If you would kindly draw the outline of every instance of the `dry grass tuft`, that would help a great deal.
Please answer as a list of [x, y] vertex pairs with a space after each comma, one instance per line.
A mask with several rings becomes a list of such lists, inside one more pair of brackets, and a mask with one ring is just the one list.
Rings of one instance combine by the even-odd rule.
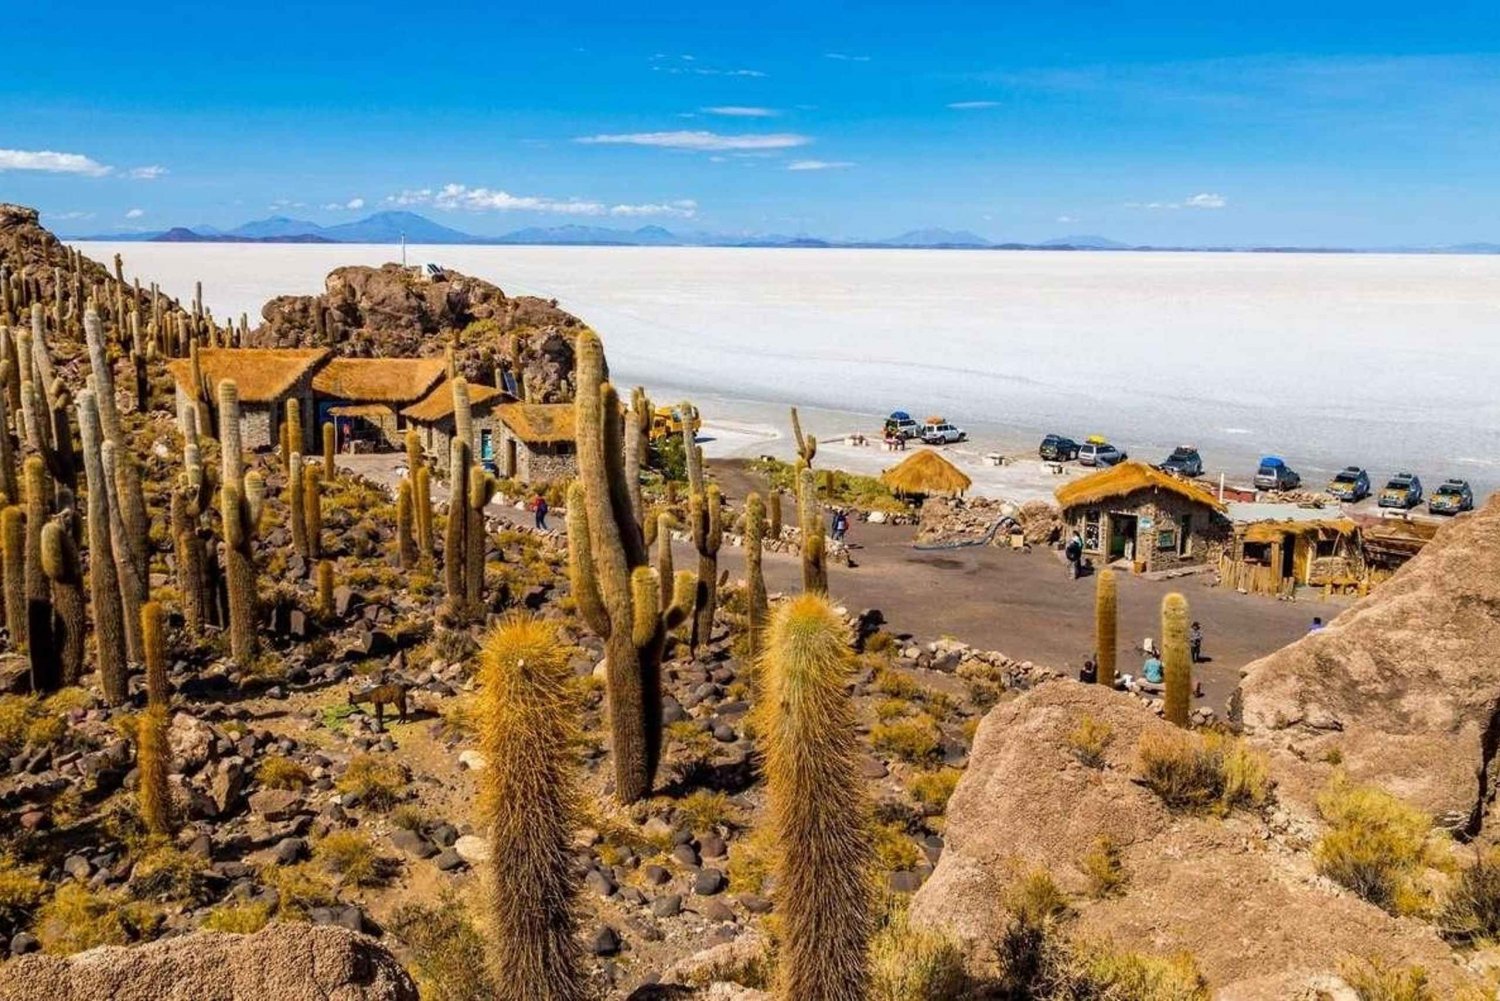
[[1314, 847], [1314, 860], [1319, 872], [1379, 907], [1396, 914], [1423, 914], [1429, 907], [1428, 895], [1420, 876], [1430, 859], [1428, 840], [1431, 833], [1431, 821], [1425, 814], [1377, 787], [1352, 785], [1340, 774], [1319, 797], [1318, 808], [1331, 827]]
[[311, 783], [311, 778], [306, 768], [299, 763], [283, 755], [272, 755], [263, 760], [256, 773], [256, 779], [261, 786], [268, 789], [299, 790], [307, 788]]
[[1238, 740], [1216, 734], [1201, 734], [1179, 730], [1170, 732], [1152, 732], [1143, 736], [1137, 746], [1137, 764], [1142, 779], [1170, 808], [1184, 810], [1210, 810], [1224, 815], [1236, 807], [1254, 808], [1266, 803], [1270, 793], [1270, 784], [1264, 759]]
[[914, 929], [910, 926], [905, 898], [892, 898], [881, 926], [873, 937], [870, 947], [870, 1001], [946, 1001], [963, 996], [969, 985], [962, 951], [953, 940], [937, 932]]
[[352, 759], [336, 784], [338, 791], [347, 794], [352, 793], [358, 796], [362, 804], [377, 812], [386, 812], [396, 805], [404, 795], [408, 782], [408, 776], [403, 766], [396, 762], [369, 754], [362, 754]]
[[1075, 758], [1089, 768], [1102, 769], [1105, 764], [1105, 753], [1114, 738], [1113, 729], [1109, 724], [1090, 715], [1085, 715], [1068, 736], [1068, 744]]
[[249, 934], [259, 931], [268, 924], [271, 918], [271, 910], [268, 905], [260, 903], [226, 903], [213, 908], [206, 917], [201, 927], [203, 931], [226, 933]]

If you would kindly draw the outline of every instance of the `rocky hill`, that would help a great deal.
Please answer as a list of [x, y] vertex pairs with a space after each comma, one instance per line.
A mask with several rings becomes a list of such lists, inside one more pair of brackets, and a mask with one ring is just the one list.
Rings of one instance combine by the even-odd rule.
[[583, 322], [557, 307], [555, 302], [527, 296], [511, 297], [487, 281], [451, 271], [425, 277], [393, 263], [381, 267], [353, 266], [337, 268], [327, 276], [323, 295], [275, 297], [263, 307], [263, 324], [248, 335], [249, 347], [329, 346], [342, 355], [361, 357], [441, 355], [452, 345], [458, 370], [470, 381], [502, 386], [503, 372], [515, 373], [516, 388], [532, 402], [560, 402], [572, 399], [573, 343]]

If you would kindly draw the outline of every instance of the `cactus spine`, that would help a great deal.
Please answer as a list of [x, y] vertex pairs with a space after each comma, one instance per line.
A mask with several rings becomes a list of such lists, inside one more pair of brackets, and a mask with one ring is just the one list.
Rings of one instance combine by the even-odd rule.
[[[575, 375], [578, 387], [575, 398], [579, 477], [569, 490], [567, 508], [570, 568], [573, 594], [589, 628], [606, 641], [606, 690], [615, 766], [615, 796], [623, 803], [635, 802], [651, 791], [661, 744], [660, 662], [667, 632], [681, 623], [690, 610], [679, 603], [662, 613], [659, 599], [653, 608], [636, 604], [632, 575], [650, 571], [643, 534], [633, 514], [623, 460], [623, 429], [618, 396], [605, 378], [604, 352], [596, 334], [585, 329], [578, 337]], [[648, 643], [637, 642], [649, 633]]]
[[826, 594], [828, 587], [824, 533], [820, 507], [817, 497], [813, 471], [804, 465], [798, 475], [798, 510], [801, 541], [801, 561], [804, 592]]
[[416, 544], [413, 532], [413, 490], [410, 478], [403, 478], [398, 484], [396, 512], [396, 529], [398, 565], [403, 569], [410, 569], [416, 564], [417, 558]]
[[863, 781], [859, 777], [855, 715], [845, 690], [853, 666], [843, 624], [822, 595], [804, 594], [778, 609], [768, 631], [757, 732], [768, 785], [768, 817], [778, 844], [774, 904], [783, 929], [777, 997], [786, 1001], [863, 1001], [867, 982], [866, 947], [871, 925], [870, 839]]
[[1170, 593], [1162, 600], [1161, 615], [1162, 649], [1165, 689], [1164, 715], [1167, 721], [1184, 728], [1189, 725], [1192, 683], [1191, 674], [1191, 661], [1188, 636], [1188, 607], [1186, 599], [1180, 593]]
[[25, 588], [25, 533], [23, 508], [13, 504], [0, 511], [0, 545], [3, 549], [4, 600], [7, 625], [13, 650], [27, 647], [28, 635], [27, 602]]
[[581, 1001], [585, 996], [573, 908], [578, 882], [569, 860], [578, 811], [573, 745], [578, 707], [570, 686], [567, 662], [554, 625], [528, 616], [510, 616], [486, 638], [481, 651], [482, 749], [491, 765], [483, 772], [482, 811], [490, 830], [491, 858], [484, 877], [492, 934], [489, 941], [493, 969], [505, 971], [497, 986], [501, 1001]]
[[54, 612], [52, 644], [59, 659], [60, 675], [56, 680], [59, 687], [79, 684], [83, 672], [86, 625], [85, 620], [85, 602], [79, 552], [71, 527], [75, 522], [75, 513], [70, 509], [44, 525], [41, 538], [42, 565], [51, 587], [51, 602]]
[[336, 480], [336, 462], [335, 458], [336, 432], [333, 422], [325, 422], [322, 426], [321, 435], [323, 470], [324, 478], [330, 482]]
[[171, 832], [171, 799], [168, 781], [170, 751], [168, 735], [168, 700], [163, 613], [159, 603], [149, 602], [141, 607], [141, 631], [145, 647], [147, 679], [147, 708], [138, 721], [137, 748], [139, 779], [138, 797], [141, 816], [148, 831], [156, 836], [169, 836]]
[[1110, 687], [1114, 686], [1116, 679], [1117, 651], [1117, 583], [1114, 571], [1104, 567], [1098, 574], [1096, 584], [1095, 607], [1095, 652], [1097, 659], [1097, 682]]

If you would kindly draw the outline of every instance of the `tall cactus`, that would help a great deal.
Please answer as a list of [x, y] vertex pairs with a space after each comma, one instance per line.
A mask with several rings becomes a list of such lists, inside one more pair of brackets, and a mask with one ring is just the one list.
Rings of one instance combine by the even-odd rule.
[[1183, 595], [1173, 592], [1164, 597], [1161, 608], [1162, 649], [1165, 686], [1165, 698], [1164, 715], [1167, 721], [1185, 729], [1189, 724], [1192, 686], [1189, 640], [1188, 605]]
[[765, 529], [765, 506], [758, 492], [751, 492], [746, 499], [744, 544], [746, 583], [746, 621], [751, 659], [758, 658], [769, 611], [768, 598], [763, 571], [763, 541]]
[[240, 447], [238, 385], [230, 379], [219, 384], [220, 431], [222, 456], [221, 515], [224, 532], [225, 571], [229, 610], [229, 628], [232, 658], [241, 669], [248, 667], [255, 653], [257, 642], [257, 588], [254, 564], [254, 542], [264, 498], [264, 481], [256, 474], [244, 474]]
[[495, 481], [493, 476], [476, 465], [469, 470], [467, 524], [465, 535], [466, 554], [465, 563], [465, 597], [469, 608], [477, 615], [484, 607], [484, 571], [488, 547], [488, 533], [486, 527], [484, 511], [495, 491]]
[[[655, 565], [660, 581], [669, 581], [675, 579], [672, 545], [672, 534], [675, 524], [671, 514], [667, 512], [661, 512], [656, 518], [655, 540], [656, 550]], [[663, 599], [669, 602], [671, 597], [664, 590]]]
[[323, 535], [322, 492], [320, 470], [319, 466], [305, 464], [302, 471], [303, 488], [302, 493], [303, 515], [306, 539], [307, 557], [314, 560], [320, 558], [323, 552]]
[[101, 447], [107, 497], [110, 510], [110, 539], [120, 591], [128, 657], [132, 662], [143, 663], [144, 653], [139, 627], [140, 608], [149, 595], [149, 555], [147, 548], [149, 533], [149, 519], [144, 502], [139, 467], [134, 457], [106, 438]]
[[417, 550], [413, 527], [413, 493], [411, 479], [407, 477], [401, 479], [398, 485], [396, 511], [396, 533], [398, 565], [403, 569], [411, 569], [417, 562]]
[[804, 592], [826, 594], [828, 589], [828, 581], [826, 561], [826, 544], [820, 506], [818, 501], [813, 471], [804, 465], [798, 475], [798, 510], [801, 541], [801, 561]]
[[1108, 568], [1099, 570], [1096, 583], [1095, 606], [1095, 652], [1097, 659], [1097, 683], [1111, 687], [1115, 686], [1117, 659], [1117, 583], [1114, 571]]
[[456, 435], [450, 443], [450, 474], [448, 507], [444, 546], [445, 613], [453, 622], [464, 622], [468, 615], [468, 530], [470, 526], [468, 507], [470, 462], [468, 440]]
[[768, 630], [757, 731], [767, 781], [769, 824], [778, 844], [774, 904], [782, 928], [777, 997], [783, 1001], [864, 1001], [867, 983], [866, 948], [871, 928], [871, 843], [865, 787], [858, 770], [859, 751], [855, 714], [845, 688], [854, 667], [844, 625], [823, 596], [806, 593], [778, 609]]
[[817, 438], [803, 433], [797, 408], [791, 407], [791, 422], [798, 454], [800, 467], [811, 467], [817, 451]]
[[16, 445], [12, 438], [12, 429], [14, 422], [9, 390], [16, 377], [13, 364], [7, 360], [0, 362], [0, 491], [7, 499], [19, 498], [19, 477], [17, 468]]
[[168, 781], [168, 771], [171, 752], [168, 739], [169, 699], [167, 676], [163, 610], [157, 602], [149, 602], [141, 607], [141, 632], [145, 646], [147, 693], [147, 708], [138, 721], [139, 806], [142, 819], [148, 831], [153, 835], [166, 836], [171, 834], [171, 799]]
[[25, 584], [25, 523], [23, 507], [12, 503], [0, 511], [0, 546], [3, 550], [4, 598], [6, 621], [12, 647], [15, 651], [25, 649], [28, 643], [28, 620]]
[[317, 616], [324, 621], [332, 620], [335, 611], [334, 598], [334, 569], [333, 564], [330, 560], [324, 559], [318, 562], [316, 572], [317, 607]]
[[[589, 628], [606, 641], [606, 690], [615, 766], [615, 795], [622, 803], [631, 803], [650, 793], [661, 747], [661, 696], [660, 661], [667, 631], [676, 627], [689, 612], [683, 604], [675, 604], [663, 614], [659, 594], [650, 608], [637, 602], [633, 576], [642, 573], [657, 577], [649, 568], [644, 536], [634, 515], [624, 471], [623, 428], [618, 396], [606, 379], [602, 345], [594, 332], [584, 329], [577, 339], [575, 378], [578, 386], [575, 398], [579, 477], [568, 493], [569, 562], [574, 596]], [[668, 585], [657, 578], [657, 589]]]
[[300, 452], [294, 452], [289, 456], [287, 485], [288, 501], [288, 519], [292, 546], [294, 551], [305, 558], [309, 552], [306, 526], [305, 507], [305, 482], [303, 458]]
[[505, 1001], [582, 1001], [586, 996], [574, 912], [578, 881], [570, 860], [579, 807], [574, 745], [578, 707], [571, 687], [566, 656], [554, 624], [526, 616], [511, 616], [487, 636], [481, 649], [481, 746], [490, 765], [482, 774], [481, 810], [490, 834], [490, 860], [485, 873], [486, 902], [491, 921], [490, 951], [493, 969], [504, 971], [496, 997]]
[[413, 499], [416, 511], [417, 548], [421, 557], [431, 556], [434, 547], [433, 510], [431, 499], [430, 471], [425, 463], [414, 467], [413, 492]]
[[767, 530], [767, 536], [773, 540], [780, 540], [783, 525], [782, 496], [780, 489], [772, 488], [769, 494], [768, 508], [769, 514], [769, 522]]
[[321, 431], [321, 440], [324, 478], [331, 483], [335, 480], [337, 471], [335, 454], [336, 450], [336, 430], [333, 422], [324, 422]]
[[624, 446], [625, 478], [630, 498], [630, 505], [636, 521], [644, 527], [646, 518], [641, 489], [641, 471], [649, 450], [649, 438], [654, 408], [644, 388], [638, 386], [633, 390], [630, 408], [624, 427]]
[[452, 379], [451, 386], [454, 408], [454, 418], [455, 438], [465, 444], [471, 455], [475, 446], [470, 398], [466, 380], [460, 377]]
[[693, 541], [698, 554], [697, 577], [690, 647], [694, 650], [710, 641], [714, 618], [717, 607], [718, 555], [722, 539], [722, 496], [717, 484], [710, 484], [703, 493], [693, 493], [689, 500], [689, 516]]
[[301, 417], [301, 403], [299, 399], [293, 398], [285, 401], [284, 411], [285, 447], [283, 462], [289, 469], [292, 454], [302, 454], [306, 449]]
[[84, 330], [94, 389], [97, 395], [97, 406], [104, 435], [107, 440], [119, 442], [122, 436], [120, 418], [114, 393], [113, 371], [108, 360], [103, 326], [96, 309], [88, 308], [84, 315]]
[[57, 680], [59, 686], [78, 685], [83, 673], [86, 628], [83, 580], [79, 553], [72, 526], [76, 521], [76, 512], [68, 508], [43, 527], [41, 539], [42, 565], [50, 584], [54, 620], [51, 643], [59, 660], [60, 674]]

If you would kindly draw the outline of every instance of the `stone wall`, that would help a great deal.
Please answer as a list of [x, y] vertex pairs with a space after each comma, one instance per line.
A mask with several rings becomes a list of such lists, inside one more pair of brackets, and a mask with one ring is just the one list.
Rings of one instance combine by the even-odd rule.
[[[517, 465], [515, 476], [524, 482], [535, 484], [566, 481], [577, 477], [576, 452], [571, 444], [559, 445], [530, 445], [517, 441]], [[497, 452], [497, 462], [503, 461], [503, 453]], [[509, 434], [506, 430], [504, 438], [509, 439]]]
[[[1129, 496], [1071, 508], [1064, 514], [1069, 531], [1076, 531], [1088, 541], [1087, 522], [1091, 511], [1099, 515], [1099, 541], [1097, 546], [1086, 544], [1085, 553], [1097, 562], [1107, 562], [1113, 516], [1133, 516], [1137, 519], [1134, 558], [1145, 563], [1145, 572], [1161, 572], [1206, 563], [1229, 530], [1228, 523], [1209, 506], [1164, 490], [1139, 491]], [[1181, 520], [1185, 515], [1190, 518], [1186, 551], [1182, 553], [1180, 544]]]

